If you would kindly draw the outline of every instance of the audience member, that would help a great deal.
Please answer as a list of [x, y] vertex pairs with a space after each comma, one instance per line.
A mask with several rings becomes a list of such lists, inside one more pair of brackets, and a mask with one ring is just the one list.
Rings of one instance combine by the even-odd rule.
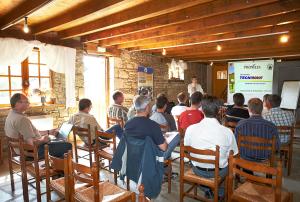
[[167, 103], [168, 101], [166, 97], [160, 96], [162, 97], [158, 97], [156, 101], [157, 110], [151, 115], [150, 119], [163, 126], [165, 126], [169, 129], [165, 130], [162, 129], [163, 132], [173, 131], [176, 131], [176, 124], [174, 118], [169, 114], [165, 113], [165, 111], [167, 107]]
[[247, 109], [245, 107], [244, 109], [244, 104], [245, 100], [244, 95], [241, 93], [235, 93], [233, 96], [234, 105], [230, 108], [227, 109], [226, 114], [226, 121], [231, 122], [237, 122], [243, 119], [245, 119], [249, 118], [249, 113]]
[[[220, 146], [219, 175], [224, 178], [227, 174], [229, 153], [232, 149], [235, 156], [238, 152], [238, 149], [235, 137], [232, 131], [224, 126], [221, 125], [217, 119], [217, 117], [220, 105], [217, 99], [211, 96], [209, 96], [202, 101], [202, 109], [204, 113], [205, 117], [200, 123], [197, 123], [188, 127], [185, 134], [184, 143], [185, 146], [190, 146], [194, 148], [199, 149], [205, 150], [206, 149], [215, 150], [216, 145]], [[210, 164], [196, 162], [192, 161], [192, 168], [195, 174], [207, 178], [213, 178], [215, 169], [214, 165]], [[212, 156], [207, 156], [201, 155], [201, 158], [210, 159]], [[209, 190], [207, 190], [205, 195], [211, 195]], [[196, 157], [200, 155], [192, 154], [191, 155]], [[219, 193], [223, 196], [223, 192]]]
[[122, 92], [120, 91], [115, 91], [112, 96], [114, 101], [114, 104], [109, 107], [108, 112], [108, 116], [111, 118], [123, 119], [124, 123], [128, 120], [127, 115], [128, 109], [122, 105], [124, 101], [124, 96]]
[[[92, 103], [91, 100], [87, 99], [81, 99], [79, 102], [79, 112], [70, 117], [69, 122], [68, 120], [69, 123], [82, 128], [87, 128], [89, 124], [91, 128], [91, 135], [93, 142], [95, 138], [95, 127], [97, 127], [97, 130], [104, 131], [98, 123], [95, 117], [89, 113], [92, 107]], [[111, 133], [114, 131], [116, 135], [119, 139], [121, 139], [123, 132], [123, 130], [120, 125], [115, 125], [106, 131], [104, 132]], [[88, 141], [86, 137], [82, 139], [87, 145], [88, 143]]]
[[269, 98], [267, 97], [271, 95], [269, 94], [265, 94], [263, 97], [263, 108], [262, 115], [263, 115], [268, 112], [268, 108], [272, 108], [269, 106], [268, 107], [267, 99]]
[[[235, 135], [238, 142], [238, 135], [259, 137], [271, 139], [272, 139], [274, 135], [276, 138], [276, 149], [279, 149], [280, 143], [276, 126], [271, 122], [264, 119], [263, 118], [261, 114], [262, 112], [263, 106], [263, 102], [258, 98], [253, 98], [248, 101], [248, 108], [250, 116], [250, 119], [240, 120], [235, 130]], [[251, 150], [244, 148], [240, 148], [240, 151], [241, 157], [247, 160], [256, 161], [261, 162], [259, 161], [263, 161], [270, 158], [270, 154], [268, 151], [258, 150]]]
[[[267, 101], [268, 112], [266, 112], [263, 116], [263, 118], [273, 123], [277, 126], [291, 126], [294, 124], [295, 120], [293, 113], [291, 111], [287, 111], [280, 108], [281, 99], [282, 98], [278, 95], [272, 94], [274, 95], [268, 95], [266, 103]], [[281, 143], [285, 143], [289, 141], [289, 136], [286, 134], [279, 134], [280, 140]]]
[[150, 120], [148, 117], [151, 109], [150, 106], [150, 99], [145, 96], [137, 96], [134, 101], [134, 106], [137, 112], [136, 116], [129, 120], [125, 125], [124, 131], [124, 135], [137, 137], [138, 138], [144, 138], [147, 136], [151, 137], [154, 143], [163, 151], [164, 151], [164, 155], [165, 159], [171, 158], [170, 157], [172, 152], [178, 144], [180, 140], [179, 134], [178, 136], [177, 134], [169, 144], [168, 145], [163, 135], [159, 125], [154, 121]]
[[186, 110], [187, 111], [182, 112], [180, 116], [178, 121], [179, 125], [178, 128], [185, 129], [187, 129], [190, 125], [198, 123], [204, 118], [204, 116], [203, 114], [199, 109], [201, 105], [202, 95], [200, 92], [196, 92], [192, 94], [191, 99], [191, 107]]
[[182, 92], [177, 95], [178, 104], [172, 108], [171, 114], [174, 116], [180, 116], [182, 112], [186, 111], [187, 107], [186, 106], [187, 96]]
[[[12, 108], [8, 115], [6, 119], [4, 128], [6, 136], [13, 138], [19, 138], [19, 134], [23, 136], [25, 142], [31, 145], [33, 145], [35, 141], [39, 144], [38, 149], [38, 156], [40, 159], [44, 158], [44, 145], [47, 144], [49, 145], [49, 153], [54, 156], [61, 158], [63, 158], [64, 153], [68, 153], [68, 150], [72, 150], [72, 144], [63, 141], [57, 142], [51, 142], [49, 135], [57, 136], [57, 130], [45, 131], [38, 131], [27, 116], [23, 113], [28, 109], [30, 104], [27, 97], [20, 93], [16, 93], [11, 97], [10, 102]], [[17, 153], [20, 151], [16, 151]]]
[[[167, 101], [167, 106], [165, 112], [165, 113], [170, 114], [171, 114], [171, 112], [172, 108], [176, 105], [174, 104], [176, 103]], [[151, 114], [155, 112], [157, 109], [157, 107], [155, 103], [152, 107], [151, 112]], [[157, 99], [160, 97], [166, 97], [168, 99], [166, 95], [163, 93], [159, 93], [156, 98]]]

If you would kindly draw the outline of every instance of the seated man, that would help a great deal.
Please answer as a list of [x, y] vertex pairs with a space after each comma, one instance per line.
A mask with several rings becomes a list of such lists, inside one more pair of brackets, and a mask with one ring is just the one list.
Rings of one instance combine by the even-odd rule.
[[[169, 102], [167, 96], [163, 93], [159, 93], [156, 98], [157, 99], [160, 97], [165, 97], [167, 100], [167, 106], [165, 112], [165, 113], [170, 114], [171, 114], [171, 112], [172, 108], [176, 105], [175, 104], [174, 102]], [[156, 104], [154, 104], [151, 109], [151, 114], [155, 112], [157, 109], [157, 108]]]
[[165, 130], [165, 131], [162, 129], [163, 132], [174, 131], [176, 131], [177, 130], [175, 121], [173, 117], [169, 114], [165, 113], [165, 111], [167, 107], [167, 103], [168, 101], [166, 97], [158, 97], [156, 101], [157, 110], [151, 115], [150, 119], [154, 121], [160, 125], [167, 126], [168, 130]]
[[116, 91], [115, 93], [114, 91], [112, 98], [113, 96], [114, 104], [109, 107], [108, 112], [108, 116], [111, 118], [113, 118], [122, 119], [125, 124], [128, 119], [127, 117], [128, 109], [126, 107], [122, 106], [122, 105], [124, 101], [124, 96], [122, 92], [120, 91]]
[[[225, 177], [227, 174], [229, 153], [232, 149], [235, 156], [238, 152], [238, 148], [237, 145], [236, 140], [232, 131], [224, 126], [221, 125], [217, 119], [219, 108], [219, 103], [216, 98], [209, 96], [202, 101], [202, 109], [204, 113], [205, 117], [200, 123], [197, 123], [188, 127], [185, 134], [184, 143], [185, 146], [190, 146], [194, 148], [203, 150], [208, 149], [215, 150], [216, 145], [220, 146], [219, 173], [220, 177]], [[210, 178], [214, 178], [214, 165], [210, 164], [200, 163], [196, 162], [192, 162], [192, 168], [195, 174], [203, 177]], [[207, 190], [206, 195], [210, 192]], [[198, 155], [192, 155], [196, 157]], [[220, 195], [224, 195], [221, 192]], [[204, 156], [201, 157], [205, 158]]]
[[[258, 98], [253, 98], [248, 101], [248, 108], [250, 116], [250, 118], [249, 119], [241, 120], [236, 127], [235, 131], [235, 135], [238, 142], [238, 134], [242, 135], [259, 137], [271, 139], [272, 139], [274, 135], [276, 138], [276, 149], [279, 149], [280, 145], [280, 143], [276, 126], [271, 122], [264, 119], [261, 115], [263, 108], [263, 102]], [[269, 159], [270, 153], [265, 151], [259, 150], [248, 150], [244, 148], [241, 148], [240, 151], [241, 157], [247, 160], [255, 161], [259, 162], [264, 160]]]
[[226, 121], [231, 122], [237, 122], [243, 119], [245, 119], [249, 118], [249, 113], [247, 109], [245, 107], [244, 109], [244, 104], [245, 100], [244, 95], [241, 93], [235, 93], [233, 96], [234, 105], [230, 108], [227, 109], [226, 114]]
[[198, 123], [204, 118], [204, 116], [203, 114], [199, 109], [201, 105], [202, 95], [200, 92], [196, 92], [191, 95], [191, 107], [189, 108], [180, 115], [178, 123], [179, 123], [178, 129], [179, 128], [186, 130], [190, 125]]
[[[274, 95], [276, 94], [272, 95], [269, 95], [267, 98], [266, 103], [267, 101], [268, 112], [266, 112], [263, 116], [263, 118], [273, 123], [277, 126], [291, 126], [294, 124], [295, 120], [293, 113], [290, 111], [283, 110], [280, 108], [281, 98], [279, 95]], [[289, 136], [284, 134], [279, 134], [281, 144], [282, 143], [287, 143], [289, 140]]]
[[149, 119], [148, 116], [150, 112], [151, 108], [150, 107], [150, 99], [145, 96], [140, 95], [142, 96], [137, 96], [134, 101], [134, 106], [137, 112], [135, 117], [134, 117], [128, 121], [125, 125], [124, 130], [124, 134], [128, 136], [132, 136], [140, 138], [144, 138], [147, 136], [151, 137], [151, 138], [156, 145], [163, 151], [164, 151], [164, 158], [167, 159], [171, 157], [172, 152], [178, 144], [180, 140], [179, 134], [176, 135], [168, 144], [165, 139], [160, 128], [159, 124]]
[[72, 144], [67, 142], [51, 142], [49, 136], [50, 134], [55, 135], [57, 134], [56, 130], [46, 131], [39, 131], [35, 128], [30, 120], [24, 113], [29, 107], [29, 103], [28, 98], [24, 95], [20, 93], [16, 93], [11, 97], [10, 102], [12, 108], [7, 117], [5, 123], [5, 134], [9, 137], [14, 138], [18, 138], [20, 133], [23, 137], [25, 142], [33, 146], [33, 141], [37, 141], [39, 145], [38, 148], [38, 157], [43, 160], [44, 156], [44, 145], [47, 144], [49, 145], [49, 151], [50, 155], [57, 156], [55, 157], [63, 158], [64, 153], [68, 153], [68, 150], [72, 150]]
[[172, 108], [171, 114], [174, 116], [180, 116], [182, 112], [186, 111], [187, 108], [186, 105], [187, 96], [182, 92], [177, 95], [178, 104]]
[[[69, 123], [82, 128], [87, 128], [89, 123], [91, 130], [91, 135], [93, 141], [95, 138], [95, 127], [97, 127], [97, 130], [103, 131], [103, 130], [98, 123], [94, 116], [90, 114], [89, 113], [92, 107], [92, 102], [88, 99], [81, 99], [79, 102], [79, 112], [70, 117], [69, 121], [67, 122]], [[120, 125], [116, 125], [114, 126], [113, 126], [105, 132], [110, 133], [115, 132], [117, 137], [120, 139], [121, 139], [123, 132], [123, 130]], [[82, 140], [87, 144], [88, 144], [88, 140], [85, 138]]]

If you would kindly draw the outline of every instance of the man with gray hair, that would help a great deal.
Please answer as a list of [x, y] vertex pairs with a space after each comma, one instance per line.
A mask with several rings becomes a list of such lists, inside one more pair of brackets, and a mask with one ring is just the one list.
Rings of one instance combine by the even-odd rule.
[[158, 124], [154, 121], [153, 121], [148, 118], [151, 111], [150, 103], [150, 99], [147, 96], [141, 95], [134, 98], [134, 107], [136, 110], [136, 116], [129, 120], [128, 121], [125, 125], [124, 130], [124, 135], [135, 137], [143, 139], [149, 136], [153, 141], [160, 149], [160, 150], [164, 151], [164, 158], [166, 159], [170, 158], [172, 152], [178, 144], [180, 140], [179, 135], [176, 135], [168, 144], [165, 139], [160, 128], [159, 124]]

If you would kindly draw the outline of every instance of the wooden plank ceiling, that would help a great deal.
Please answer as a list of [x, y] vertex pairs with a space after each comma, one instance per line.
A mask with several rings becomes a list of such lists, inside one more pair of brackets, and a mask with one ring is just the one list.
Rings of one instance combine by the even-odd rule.
[[[97, 46], [106, 48], [110, 54], [117, 54], [118, 50], [125, 49], [132, 51], [141, 51], [149, 54], [162, 55], [162, 49], [166, 50], [166, 57], [180, 59], [188, 61], [223, 61], [239, 59], [268, 58], [300, 58], [300, 0], [294, 0], [158, 0], [103, 0], [99, 1], [91, 0], [36, 0], [32, 1], [14, 0], [9, 4], [0, 0], [0, 36], [9, 36], [13, 32], [22, 29], [24, 17], [27, 16], [31, 34], [36, 38], [47, 36], [63, 42], [67, 40], [78, 40], [85, 45], [86, 49], [92, 53], [97, 53]], [[278, 40], [283, 34], [289, 37], [288, 43], [282, 43]], [[219, 44], [221, 51], [216, 49]]]

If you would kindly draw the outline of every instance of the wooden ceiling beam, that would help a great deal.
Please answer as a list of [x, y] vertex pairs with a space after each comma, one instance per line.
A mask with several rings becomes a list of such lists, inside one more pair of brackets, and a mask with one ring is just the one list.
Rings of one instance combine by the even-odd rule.
[[[205, 3], [213, 0], [184, 0], [186, 1], [178, 0], [163, 0], [165, 1], [157, 0], [153, 0], [145, 3], [122, 11], [102, 18], [73, 27], [59, 32], [59, 36], [63, 39], [70, 38], [87, 34], [103, 30], [120, 26], [139, 21], [146, 19], [155, 17], [190, 7], [195, 5]], [[273, 1], [271, 0], [263, 0], [266, 1]]]
[[217, 56], [203, 57], [185, 58], [179, 58], [187, 61], [222, 61], [243, 60], [249, 60], [258, 59], [269, 58], [288, 57], [293, 57], [298, 56], [300, 59], [300, 50], [295, 50], [297, 51], [291, 51], [275, 52], [269, 51], [271, 52], [261, 53], [253, 53], [240, 55], [232, 54], [234, 55], [221, 56]]
[[3, 30], [21, 21], [25, 17], [29, 15], [35, 11], [41, 8], [51, 2], [53, 0], [33, 0], [31, 1], [25, 1], [15, 8], [13, 10], [2, 17], [0, 19], [0, 30]]
[[[165, 15], [154, 18], [141, 21], [137, 23], [132, 23], [128, 25], [119, 27], [112, 29], [102, 31], [87, 35], [82, 37], [82, 41], [85, 42], [107, 39], [122, 36], [129, 36], [123, 40], [134, 40], [137, 36], [137, 39], [142, 38], [150, 38], [154, 36], [161, 36], [168, 35], [176, 33], [180, 33], [197, 29], [201, 29], [201, 27], [207, 27], [244, 21], [252, 18], [257, 18], [269, 15], [273, 15], [277, 13], [286, 12], [294, 9], [295, 5], [300, 3], [295, 0], [293, 0], [288, 3], [284, 1], [276, 2], [272, 4], [266, 4], [266, 2], [261, 2], [260, 7], [256, 7], [251, 9], [249, 5], [240, 4], [239, 8], [245, 10], [238, 10], [240, 9], [233, 10], [223, 6], [220, 6], [221, 11], [212, 10], [208, 15], [207, 12], [194, 11], [193, 18], [189, 16], [189, 19], [180, 19], [180, 13], [177, 13], [177, 15]], [[210, 12], [210, 7], [205, 8]], [[133, 34], [132, 39], [129, 35]], [[224, 13], [226, 11], [229, 13]], [[187, 24], [187, 20], [189, 20]]]
[[139, 4], [145, 0], [102, 0], [100, 1], [90, 0], [88, 1], [80, 4], [71, 10], [67, 10], [64, 12], [51, 18], [50, 19], [37, 24], [32, 27], [33, 32], [36, 34], [42, 34], [44, 33], [60, 27], [73, 21], [82, 19], [87, 16], [96, 13], [105, 12], [111, 14], [111, 10], [115, 10], [119, 7], [123, 8], [121, 9], [126, 9]]
[[222, 30], [221, 34], [213, 29], [204, 31], [203, 32], [195, 31], [187, 33], [174, 35], [151, 39], [148, 39], [136, 42], [127, 43], [116, 46], [121, 49], [136, 47], [148, 47], [154, 44], [163, 44], [167, 46], [181, 45], [193, 43], [208, 43], [211, 41], [218, 41], [222, 42], [223, 39], [226, 40], [230, 38], [243, 37], [266, 34], [270, 34], [280, 32], [289, 31], [293, 30], [300, 29], [300, 23], [298, 22], [294, 23], [279, 25], [264, 27], [256, 29], [249, 24], [249, 26], [241, 26], [240, 29], [238, 25], [236, 28], [232, 25], [232, 29], [229, 28]]
[[[242, 19], [234, 19], [228, 22], [230, 24], [218, 24], [223, 23], [222, 21], [217, 23], [211, 24], [204, 23], [208, 19], [202, 19], [190, 22], [191, 23], [182, 23], [179, 25], [174, 25], [161, 28], [127, 35], [111, 38], [100, 40], [97, 42], [102, 46], [106, 46], [117, 45], [125, 43], [134, 42], [142, 42], [146, 39], [152, 39], [159, 38], [165, 36], [166, 37], [172, 36], [176, 34], [182, 34], [194, 31], [196, 31], [207, 34], [210, 33], [221, 33], [228, 32], [229, 29], [231, 32], [240, 31], [244, 29], [249, 29], [257, 27], [280, 24], [281, 23], [299, 21], [300, 19], [300, 11], [283, 12], [275, 14], [276, 10], [271, 16], [267, 15], [262, 17], [258, 19], [256, 14], [258, 8], [252, 8], [253, 15], [255, 15], [255, 18], [247, 17], [246, 20]], [[229, 15], [236, 16], [234, 12]], [[217, 17], [222, 18], [222, 15]], [[215, 16], [211, 18], [217, 18]]]

